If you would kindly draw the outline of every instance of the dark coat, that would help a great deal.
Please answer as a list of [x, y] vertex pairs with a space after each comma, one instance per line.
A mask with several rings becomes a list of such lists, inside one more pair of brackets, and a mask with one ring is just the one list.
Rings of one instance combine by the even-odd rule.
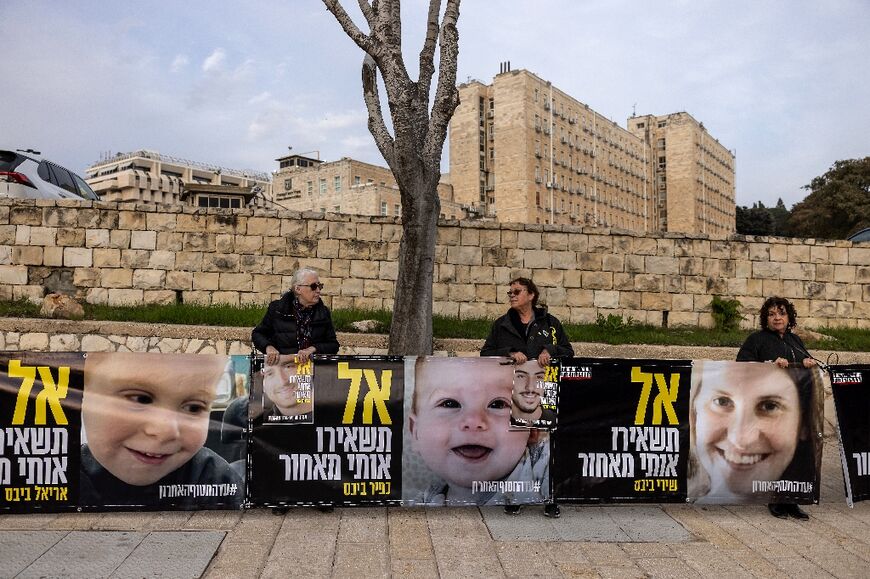
[[534, 317], [527, 327], [525, 337], [520, 334], [511, 319], [511, 310], [493, 323], [490, 333], [480, 353], [481, 356], [508, 356], [513, 352], [521, 352], [531, 359], [536, 359], [545, 348], [552, 357], [572, 357], [575, 353], [560, 323], [556, 317], [548, 313], [544, 307], [534, 308]]
[[[299, 348], [297, 337], [296, 318], [294, 312], [294, 295], [292, 291], [288, 291], [281, 298], [270, 303], [266, 313], [259, 325], [255, 327], [252, 333], [252, 340], [255, 348], [265, 354], [266, 347], [270, 345], [276, 348], [280, 354], [292, 354], [298, 352]], [[315, 354], [337, 354], [339, 346], [329, 309], [319, 300], [313, 307], [314, 312], [312, 320], [311, 336], [312, 344], [316, 350]]]
[[788, 331], [782, 336], [772, 330], [760, 330], [748, 336], [737, 354], [736, 361], [751, 361], [764, 362], [773, 361], [779, 358], [784, 358], [791, 364], [800, 365], [805, 358], [811, 357], [800, 337]]

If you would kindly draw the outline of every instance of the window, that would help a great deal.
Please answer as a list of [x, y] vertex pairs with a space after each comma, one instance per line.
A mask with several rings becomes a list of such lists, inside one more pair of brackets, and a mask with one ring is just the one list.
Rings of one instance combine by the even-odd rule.
[[333, 206], [333, 212], [336, 213], [340, 213], [340, 205], [337, 205]]
[[313, 181], [309, 181], [311, 180], [307, 181], [307, 192], [310, 196], [313, 192]]
[[398, 216], [399, 215], [401, 214], [400, 204], [394, 204], [394, 214]]
[[336, 175], [338, 176], [334, 176], [334, 190], [337, 192], [341, 191], [342, 183], [342, 181], [341, 176]]
[[387, 212], [387, 203], [385, 202], [381, 202], [380, 207], [380, 215], [385, 217], [388, 213]]
[[319, 193], [322, 195], [326, 194], [327, 190], [327, 182], [325, 178], [321, 178], [320, 180], [319, 178]]
[[354, 176], [354, 185], [360, 185], [361, 183], [361, 177], [359, 176]]
[[659, 121], [657, 125], [658, 128], [664, 128], [666, 125], [667, 124], [666, 121]]
[[57, 186], [70, 192], [78, 195], [75, 184], [69, 172], [61, 167], [48, 163], [47, 165], [53, 178], [49, 181]]

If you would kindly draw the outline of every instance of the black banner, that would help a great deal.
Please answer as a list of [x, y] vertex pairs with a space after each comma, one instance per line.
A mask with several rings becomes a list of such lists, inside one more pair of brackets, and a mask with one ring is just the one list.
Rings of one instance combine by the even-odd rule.
[[849, 505], [870, 498], [870, 365], [854, 365], [852, 366], [834, 366], [830, 367], [832, 389], [838, 424], [838, 432], [846, 491], [847, 501]]
[[252, 425], [248, 486], [250, 503], [254, 505], [372, 505], [399, 504], [401, 500], [402, 444], [404, 365], [402, 357], [363, 357], [341, 356], [319, 358], [312, 364], [296, 364], [293, 355], [281, 357], [276, 367], [255, 368], [252, 391], [251, 417]]
[[627, 360], [575, 358], [561, 362], [558, 429], [554, 436], [554, 471], [552, 475], [555, 499], [560, 502], [684, 502], [686, 497], [685, 477], [689, 444], [688, 414], [691, 367], [691, 361]]

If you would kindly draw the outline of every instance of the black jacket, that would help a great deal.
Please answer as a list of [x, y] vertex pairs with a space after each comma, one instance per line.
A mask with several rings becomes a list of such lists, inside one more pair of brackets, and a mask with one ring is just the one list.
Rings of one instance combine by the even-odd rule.
[[800, 338], [788, 330], [781, 338], [778, 333], [770, 330], [760, 330], [748, 336], [737, 354], [736, 361], [753, 361], [762, 362], [773, 361], [779, 358], [784, 358], [791, 364], [801, 364], [804, 359], [811, 356]]
[[[292, 354], [298, 352], [299, 348], [296, 331], [296, 320], [294, 312], [294, 295], [292, 291], [288, 291], [281, 298], [270, 303], [262, 321], [252, 332], [252, 340], [255, 348], [265, 354], [266, 347], [270, 345], [276, 348], [280, 354]], [[329, 309], [319, 300], [314, 306], [314, 312], [312, 320], [311, 336], [312, 344], [316, 349], [316, 354], [337, 354], [339, 346]]]
[[534, 309], [534, 317], [527, 327], [525, 337], [520, 334], [511, 319], [511, 310], [493, 323], [490, 333], [480, 353], [481, 356], [507, 356], [514, 352], [521, 352], [531, 359], [536, 359], [545, 348], [552, 357], [572, 357], [575, 353], [559, 321], [544, 308], [539, 307]]

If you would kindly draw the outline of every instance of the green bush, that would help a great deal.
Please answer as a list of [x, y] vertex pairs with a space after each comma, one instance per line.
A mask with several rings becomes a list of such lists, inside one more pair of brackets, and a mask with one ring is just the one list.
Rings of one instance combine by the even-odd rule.
[[609, 332], [621, 332], [627, 330], [637, 322], [630, 316], [625, 320], [622, 315], [614, 314], [608, 314], [606, 317], [600, 313], [597, 314], [595, 325], [600, 329]]
[[740, 322], [746, 318], [739, 312], [742, 305], [738, 299], [724, 299], [714, 295], [710, 305], [715, 328], [720, 331], [730, 331], [738, 328]]

